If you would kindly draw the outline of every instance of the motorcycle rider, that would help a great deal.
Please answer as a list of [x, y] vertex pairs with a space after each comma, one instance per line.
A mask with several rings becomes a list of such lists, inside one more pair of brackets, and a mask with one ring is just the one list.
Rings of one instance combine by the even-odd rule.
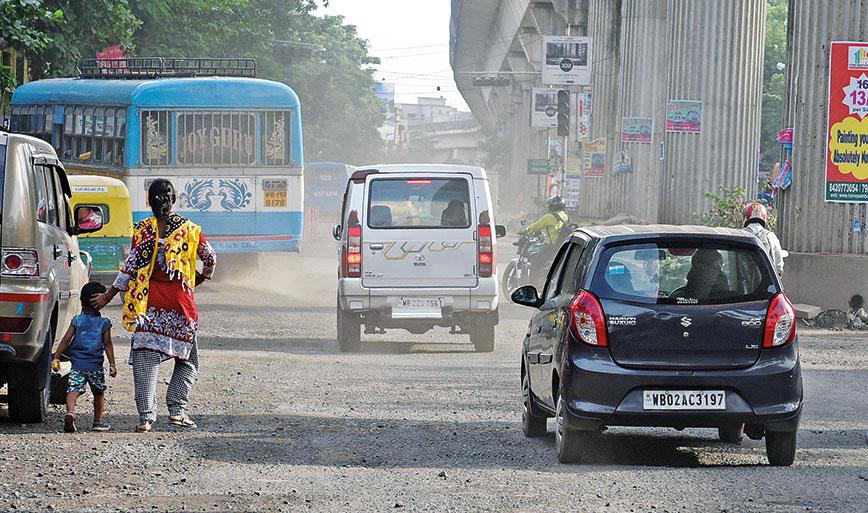
[[541, 233], [545, 236], [546, 247], [543, 253], [546, 257], [550, 258], [557, 249], [555, 246], [560, 239], [561, 231], [567, 224], [569, 220], [565, 205], [561, 197], [555, 195], [546, 202], [548, 212], [535, 222], [526, 228], [522, 233], [532, 236]]
[[781, 246], [779, 241], [775, 234], [768, 229], [768, 213], [766, 207], [760, 203], [756, 202], [751, 202], [744, 207], [744, 229], [754, 235], [761, 243], [771, 260], [778, 275], [783, 277], [783, 269], [784, 265]]

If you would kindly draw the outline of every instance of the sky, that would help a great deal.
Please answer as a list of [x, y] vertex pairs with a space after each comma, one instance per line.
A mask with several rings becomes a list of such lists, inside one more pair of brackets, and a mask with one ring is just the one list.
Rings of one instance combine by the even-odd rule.
[[329, 6], [318, 10], [319, 14], [340, 15], [345, 16], [345, 23], [357, 26], [359, 36], [369, 41], [369, 55], [381, 58], [382, 64], [378, 66], [374, 76], [378, 81], [383, 79], [396, 84], [396, 101], [400, 103], [415, 103], [418, 96], [446, 97], [448, 105], [465, 111], [469, 110], [455, 84], [449, 62], [449, 25], [451, 6], [450, 0], [329, 0]]

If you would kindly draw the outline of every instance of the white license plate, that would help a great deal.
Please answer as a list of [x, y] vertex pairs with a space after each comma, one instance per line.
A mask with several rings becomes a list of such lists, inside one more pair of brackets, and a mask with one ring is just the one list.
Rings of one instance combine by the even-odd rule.
[[718, 390], [644, 390], [643, 395], [643, 410], [726, 410], [725, 392]]
[[418, 309], [423, 310], [440, 309], [443, 305], [443, 297], [425, 297], [421, 298], [407, 297], [400, 297], [397, 301], [397, 307], [401, 309]]

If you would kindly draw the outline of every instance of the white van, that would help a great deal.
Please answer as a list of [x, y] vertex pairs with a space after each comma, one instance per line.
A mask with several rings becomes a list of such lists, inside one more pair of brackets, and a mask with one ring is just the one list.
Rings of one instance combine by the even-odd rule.
[[352, 174], [344, 194], [340, 224], [333, 231], [334, 238], [341, 243], [337, 308], [338, 343], [343, 352], [358, 347], [362, 325], [367, 333], [383, 333], [388, 328], [401, 328], [417, 334], [426, 332], [437, 326], [450, 328], [452, 334], [469, 334], [477, 351], [490, 352], [494, 349], [495, 326], [498, 322], [498, 285], [495, 256], [496, 238], [505, 235], [504, 227], [495, 225], [488, 179], [483, 168], [469, 166], [400, 164], [362, 167]]

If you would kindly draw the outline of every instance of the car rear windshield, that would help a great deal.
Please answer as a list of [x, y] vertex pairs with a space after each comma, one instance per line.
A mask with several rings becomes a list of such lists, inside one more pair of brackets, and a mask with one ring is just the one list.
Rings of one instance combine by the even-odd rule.
[[778, 290], [771, 276], [766, 256], [759, 247], [712, 241], [672, 241], [621, 245], [607, 248], [602, 255], [592, 280], [592, 292], [605, 299], [661, 304], [718, 304], [754, 301], [770, 299]]
[[399, 179], [375, 179], [370, 182], [368, 213], [368, 226], [375, 229], [404, 228], [445, 228], [450, 229], [469, 228], [471, 224], [470, 198], [468, 180], [460, 178], [403, 178]]

